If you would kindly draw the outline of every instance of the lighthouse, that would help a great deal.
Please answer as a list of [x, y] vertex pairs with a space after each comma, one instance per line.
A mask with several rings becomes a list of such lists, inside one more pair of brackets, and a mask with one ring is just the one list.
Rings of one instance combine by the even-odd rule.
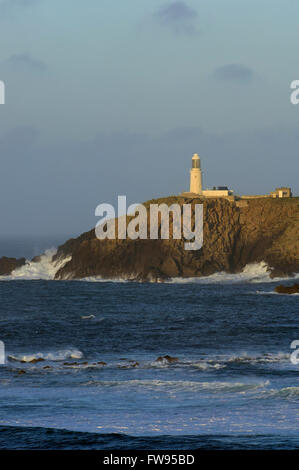
[[190, 171], [190, 193], [194, 193], [197, 194], [202, 195], [202, 174], [200, 160], [199, 156], [195, 153], [192, 158], [192, 167]]

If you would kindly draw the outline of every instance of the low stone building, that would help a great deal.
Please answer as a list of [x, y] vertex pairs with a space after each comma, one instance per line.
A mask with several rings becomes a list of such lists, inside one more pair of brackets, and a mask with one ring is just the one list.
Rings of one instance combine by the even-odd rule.
[[279, 187], [281, 188], [276, 188], [276, 190], [270, 193], [270, 196], [274, 198], [288, 198], [292, 197], [292, 193], [291, 188], [287, 187]]
[[224, 197], [233, 196], [233, 191], [229, 189], [229, 188], [225, 186], [220, 186], [222, 187], [215, 187], [212, 189], [203, 190], [202, 194], [206, 197]]

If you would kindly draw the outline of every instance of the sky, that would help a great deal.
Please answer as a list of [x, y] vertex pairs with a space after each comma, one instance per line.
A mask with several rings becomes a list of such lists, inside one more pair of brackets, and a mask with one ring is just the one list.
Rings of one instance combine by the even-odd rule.
[[65, 234], [75, 236], [93, 227], [97, 221], [94, 212], [97, 205], [106, 202], [116, 205], [117, 195], [126, 195], [129, 204], [178, 193], [189, 189], [189, 171], [193, 152], [198, 153], [202, 159], [205, 187], [228, 186], [238, 194], [265, 194], [280, 186], [291, 186], [295, 194], [299, 195], [299, 107], [290, 103], [290, 83], [298, 78], [299, 4], [297, 0], [189, 0], [183, 1], [141, 0], [0, 0], [0, 78], [5, 84], [6, 103], [0, 106], [0, 235], [44, 235]]

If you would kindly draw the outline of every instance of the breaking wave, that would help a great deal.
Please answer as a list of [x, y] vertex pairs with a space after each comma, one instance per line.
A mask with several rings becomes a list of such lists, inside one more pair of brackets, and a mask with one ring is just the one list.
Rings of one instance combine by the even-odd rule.
[[13, 271], [10, 275], [6, 276], [0, 276], [0, 280], [53, 280], [57, 271], [62, 267], [69, 261], [70, 261], [71, 257], [65, 258], [59, 261], [54, 262], [52, 261], [53, 257], [57, 252], [58, 249], [52, 248], [45, 251], [45, 253], [41, 256], [39, 261], [35, 262], [27, 260], [25, 265]]
[[268, 400], [271, 399], [283, 399], [298, 402], [299, 398], [299, 387], [297, 386], [287, 386], [289, 387], [277, 388], [275, 389], [271, 388], [263, 390], [259, 398]]
[[[231, 274], [224, 272], [219, 272], [209, 276], [183, 278], [175, 277], [164, 282], [172, 284], [179, 283], [216, 283], [260, 283], [273, 282], [299, 279], [299, 273], [292, 277], [286, 278], [277, 278], [273, 279], [270, 277], [271, 271], [270, 267], [264, 262], [246, 265], [242, 272], [235, 274]], [[64, 258], [54, 262], [52, 261], [53, 257], [57, 252], [57, 249], [53, 248], [48, 250], [40, 257], [40, 261], [35, 262], [27, 260], [25, 265], [13, 271], [10, 275], [4, 276], [0, 276], [0, 280], [54, 280], [56, 272], [68, 262], [71, 260], [71, 257]], [[109, 279], [98, 276], [92, 276], [76, 280], [76, 281], [101, 282], [127, 282], [133, 280], [130, 278], [115, 278]]]
[[133, 388], [140, 387], [152, 390], [163, 389], [171, 392], [173, 390], [174, 392], [181, 391], [189, 391], [193, 392], [206, 391], [210, 393], [220, 393], [224, 392], [229, 393], [242, 393], [248, 391], [253, 391], [258, 389], [262, 389], [269, 385], [269, 381], [263, 381], [256, 383], [228, 382], [208, 382], [186, 381], [180, 380], [176, 381], [154, 380], [126, 380], [104, 381], [91, 380], [83, 384], [85, 386], [89, 386], [124, 387], [128, 388], [133, 387]]
[[101, 276], [90, 276], [80, 279], [78, 279], [78, 281], [93, 282], [110, 282], [125, 283], [132, 280], [134, 279], [128, 278], [120, 278], [122, 277], [114, 278], [104, 278]]
[[294, 386], [292, 387], [286, 387], [279, 390], [275, 391], [272, 392], [272, 396], [280, 397], [285, 398], [293, 398], [298, 397], [299, 399], [299, 387]]
[[41, 361], [62, 361], [68, 359], [80, 359], [83, 357], [83, 353], [81, 351], [74, 349], [67, 350], [62, 350], [50, 352], [42, 353], [40, 352], [31, 354], [17, 355], [8, 355], [8, 360], [23, 363], [31, 363]]
[[299, 278], [299, 273], [294, 276], [287, 278], [271, 278], [270, 276], [271, 272], [270, 268], [266, 262], [256, 263], [248, 264], [243, 270], [243, 271], [237, 274], [232, 274], [224, 272], [220, 272], [213, 274], [209, 276], [200, 277], [184, 278], [173, 278], [167, 282], [174, 283], [233, 283], [240, 283], [244, 282], [261, 283], [282, 281], [286, 281], [287, 279], [294, 280]]
[[165, 368], [170, 367], [174, 368], [189, 367], [198, 369], [204, 371], [211, 369], [220, 369], [239, 364], [249, 364], [253, 365], [260, 364], [262, 365], [279, 363], [283, 364], [290, 363], [290, 353], [268, 353], [257, 355], [244, 353], [238, 355], [234, 355], [212, 356], [204, 358], [192, 360], [188, 359], [177, 359], [177, 361], [173, 363], [169, 363], [168, 361], [154, 361], [144, 364], [140, 363], [141, 367]]
[[133, 359], [125, 358], [104, 362], [101, 357], [93, 357], [91, 361], [77, 362], [77, 360], [82, 359], [84, 355], [80, 350], [73, 348], [47, 352], [42, 352], [22, 354], [9, 354], [8, 360], [14, 362], [29, 363], [27, 364], [43, 361], [52, 361], [57, 362], [69, 359], [75, 360], [75, 362], [66, 364], [75, 368], [85, 368], [105, 365], [108, 369], [168, 369], [192, 369], [204, 372], [208, 372], [219, 369], [233, 367], [239, 364], [262, 365], [281, 364], [283, 365], [290, 364], [290, 353], [278, 353], [274, 354], [268, 353], [257, 355], [243, 353], [239, 355], [220, 355], [201, 358], [187, 359], [189, 358], [177, 358], [172, 362], [158, 359], [154, 360], [147, 360], [139, 359], [138, 356]]

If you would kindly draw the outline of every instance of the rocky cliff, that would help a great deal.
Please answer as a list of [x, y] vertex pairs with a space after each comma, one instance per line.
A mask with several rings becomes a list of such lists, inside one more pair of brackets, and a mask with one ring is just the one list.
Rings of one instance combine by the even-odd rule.
[[20, 267], [24, 265], [25, 265], [26, 261], [24, 257], [19, 259], [13, 258], [3, 257], [1, 258], [0, 259], [0, 275], [7, 275], [11, 274], [11, 272]]
[[71, 279], [92, 276], [101, 276], [105, 278], [121, 278], [143, 280], [154, 280], [180, 276], [184, 277], [209, 275], [221, 271], [232, 273], [240, 272], [247, 264], [264, 261], [270, 266], [272, 277], [292, 274], [299, 271], [299, 198], [281, 199], [255, 199], [236, 202], [223, 199], [207, 199], [201, 200], [197, 198], [169, 197], [146, 202], [146, 208], [151, 203], [159, 204], [164, 203], [169, 204], [204, 203], [204, 243], [202, 249], [195, 251], [184, 250], [184, 240], [118, 240], [98, 240], [93, 229], [77, 238], [69, 240], [59, 248], [54, 258], [56, 262], [71, 256], [71, 260], [56, 272], [56, 279]]
[[299, 294], [299, 284], [295, 284], [291, 286], [280, 285], [276, 287], [275, 288], [275, 292], [281, 294], [290, 294], [288, 295], [295, 294]]

